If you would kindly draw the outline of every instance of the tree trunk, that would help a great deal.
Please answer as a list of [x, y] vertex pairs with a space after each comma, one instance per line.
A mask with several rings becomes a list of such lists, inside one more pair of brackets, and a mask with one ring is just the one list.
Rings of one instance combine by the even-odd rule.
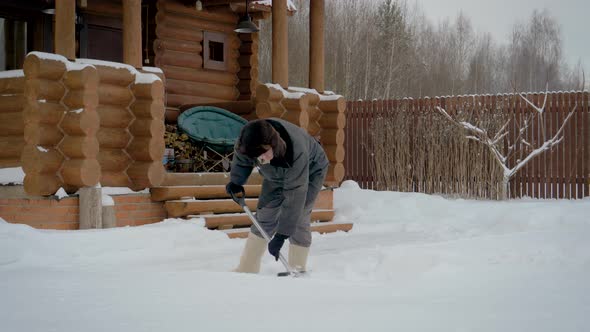
[[506, 176], [503, 177], [502, 185], [500, 193], [500, 199], [503, 200], [508, 200], [509, 191], [509, 187], [510, 177]]

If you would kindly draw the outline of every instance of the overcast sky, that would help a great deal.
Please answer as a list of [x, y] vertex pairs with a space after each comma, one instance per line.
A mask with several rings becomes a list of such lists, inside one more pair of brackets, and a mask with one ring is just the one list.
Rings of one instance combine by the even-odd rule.
[[416, 1], [427, 15], [434, 22], [438, 22], [446, 17], [455, 18], [460, 11], [470, 18], [473, 26], [478, 31], [486, 31], [491, 33], [496, 41], [502, 43], [506, 42], [513, 25], [516, 21], [528, 22], [534, 9], [548, 9], [550, 13], [559, 23], [561, 27], [564, 55], [564, 59], [572, 66], [577, 64], [578, 58], [582, 60], [587, 78], [590, 77], [590, 27], [590, 0], [409, 0], [409, 4]]

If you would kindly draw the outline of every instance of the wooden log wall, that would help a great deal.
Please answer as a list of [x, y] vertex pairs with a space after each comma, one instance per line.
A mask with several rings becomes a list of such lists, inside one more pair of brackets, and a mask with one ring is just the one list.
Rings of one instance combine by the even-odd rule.
[[261, 119], [273, 117], [284, 119], [307, 130], [309, 123], [309, 119], [308, 110], [313, 97], [302, 93], [288, 93], [279, 86], [272, 84], [266, 84], [257, 86], [256, 95], [256, 111], [257, 117]]
[[[136, 118], [129, 128], [129, 130], [133, 137], [127, 150], [133, 160], [127, 172], [132, 182], [132, 189], [141, 189], [149, 187], [153, 187], [163, 182], [165, 174], [165, 170], [163, 166], [162, 161], [165, 146], [164, 137], [165, 128], [164, 123], [164, 86], [161, 80], [156, 80], [145, 82], [136, 80], [135, 84], [131, 87], [136, 99], [131, 106], [132, 113]], [[146, 74], [139, 74], [148, 78], [154, 75]]]
[[25, 106], [22, 119], [24, 126], [23, 135], [24, 145], [21, 158], [25, 176], [24, 187], [29, 195], [52, 195], [61, 187], [72, 193], [83, 187], [95, 186], [100, 182], [103, 186], [128, 187], [136, 190], [159, 185], [164, 179], [165, 171], [161, 162], [164, 150], [164, 100], [164, 87], [161, 79], [152, 73], [142, 73], [127, 65], [89, 60], [78, 60], [75, 64], [56, 54], [33, 52], [26, 57], [24, 67], [25, 80], [24, 91]]
[[258, 85], [256, 92], [256, 115], [260, 118], [267, 118], [274, 117], [284, 119], [307, 130], [309, 134], [319, 138], [330, 162], [330, 166], [325, 184], [337, 187], [344, 177], [345, 170], [343, 162], [345, 154], [344, 141], [345, 135], [344, 130], [346, 122], [345, 114], [346, 102], [343, 96], [337, 95], [323, 95], [314, 90], [306, 89], [296, 89], [292, 91], [286, 91], [276, 84]]
[[343, 179], [345, 174], [344, 162], [345, 152], [344, 142], [345, 138], [345, 134], [344, 130], [346, 123], [345, 113], [346, 107], [346, 102], [343, 96], [337, 95], [321, 95], [318, 107], [321, 113], [317, 121], [321, 128], [320, 135], [320, 140], [330, 162], [330, 165], [326, 180], [326, 184], [332, 186], [338, 186]]
[[2, 72], [2, 77], [0, 77], [0, 168], [20, 166], [20, 159], [22, 150], [25, 144], [23, 135], [24, 131], [23, 112], [25, 101], [24, 95], [25, 83], [24, 71], [20, 70]]
[[250, 100], [256, 97], [256, 89], [258, 85], [258, 73], [259, 69], [258, 60], [258, 54], [259, 34], [238, 34], [241, 41], [241, 45], [239, 49], [240, 57], [239, 56], [240, 69], [238, 76], [239, 80], [238, 89], [240, 93], [239, 100]]
[[66, 91], [63, 101], [68, 110], [64, 115], [59, 125], [59, 129], [64, 133], [64, 139], [59, 143], [58, 148], [65, 158], [60, 171], [60, 176], [64, 183], [77, 188], [94, 186], [99, 181], [101, 172], [98, 160], [99, 144], [96, 135], [100, 125], [100, 120], [97, 112], [98, 100], [97, 89], [98, 91], [99, 77], [95, 67], [79, 65], [66, 72], [63, 79]]
[[100, 148], [98, 158], [101, 168], [100, 182], [102, 186], [118, 187], [133, 187], [126, 170], [133, 161], [126, 150], [132, 138], [131, 134], [128, 129], [135, 117], [131, 111], [130, 107], [134, 100], [134, 96], [130, 88], [135, 79], [135, 75], [126, 67], [117, 68], [105, 65], [95, 64], [100, 80], [98, 94], [99, 102], [98, 111], [101, 121], [97, 136]]
[[25, 125], [24, 130], [24, 137], [25, 145], [23, 149], [21, 158], [22, 168], [25, 173], [24, 186], [27, 193], [31, 195], [50, 195], [55, 193], [59, 188], [64, 186], [64, 182], [58, 174], [65, 158], [58, 146], [64, 136], [58, 127], [68, 110], [62, 101], [67, 92], [63, 80], [67, 67], [65, 58], [58, 56], [46, 57], [34, 51], [25, 58], [23, 68], [25, 75], [25, 94], [26, 102], [23, 117]]
[[[206, 10], [198, 11], [179, 2], [171, 0], [158, 0], [157, 4], [156, 25], [156, 34], [157, 38], [154, 43], [155, 59], [155, 64], [162, 69], [166, 78], [166, 103], [169, 108], [177, 108], [184, 104], [211, 103], [237, 100], [240, 96], [238, 88], [238, 74], [241, 70], [239, 53], [241, 42], [234, 30], [239, 17], [233, 12], [213, 12]], [[227, 41], [229, 51], [226, 55], [227, 69], [222, 71], [203, 68], [203, 31], [219, 32], [227, 35]]]

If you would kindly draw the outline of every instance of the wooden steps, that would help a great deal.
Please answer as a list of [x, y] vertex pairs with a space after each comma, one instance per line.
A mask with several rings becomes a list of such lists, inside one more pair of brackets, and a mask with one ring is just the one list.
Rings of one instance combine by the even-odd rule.
[[[231, 199], [216, 199], [204, 200], [185, 199], [181, 200], [170, 200], [165, 202], [165, 207], [170, 217], [184, 217], [190, 215], [199, 214], [239, 213], [243, 211], [242, 208]], [[258, 202], [258, 198], [247, 198], [245, 201], [247, 206], [253, 211], [255, 211]]]
[[[226, 173], [168, 173], [162, 187], [150, 188], [151, 200], [163, 202], [169, 217], [178, 218], [193, 218], [197, 217], [204, 218], [206, 228], [223, 231], [231, 238], [247, 237], [251, 221], [239, 205], [234, 202], [225, 191], [225, 186], [230, 176]], [[352, 223], [332, 222], [334, 216], [333, 203], [333, 191], [325, 190], [320, 192], [313, 209], [311, 218], [312, 222], [312, 231], [323, 233], [339, 231], [348, 231], [353, 227]], [[245, 186], [246, 196], [246, 205], [255, 212], [261, 190], [262, 179], [259, 174], [253, 174]]]
[[[315, 222], [311, 224], [311, 231], [321, 233], [319, 234], [330, 233], [340, 231], [348, 232], [352, 229], [353, 225], [352, 223], [336, 222]], [[231, 238], [248, 238], [249, 228], [245, 228], [241, 229], [239, 228], [235, 229], [221, 230], [221, 231], [227, 234]]]
[[[162, 201], [173, 200], [185, 197], [191, 197], [197, 199], [207, 199], [226, 198], [230, 198], [225, 189], [225, 185], [201, 185], [197, 186], [170, 186], [156, 187], [151, 189], [151, 198], [155, 201]], [[259, 197], [261, 190], [261, 185], [246, 185], [245, 187], [246, 197]]]
[[[223, 229], [239, 227], [247, 227], [252, 225], [252, 223], [248, 216], [244, 213], [233, 213], [231, 214], [219, 214], [197, 215], [191, 215], [187, 217], [196, 217], [205, 218], [205, 227], [212, 229], [218, 228]], [[334, 216], [334, 210], [320, 209], [312, 210], [311, 218], [312, 222], [322, 222], [331, 221]]]

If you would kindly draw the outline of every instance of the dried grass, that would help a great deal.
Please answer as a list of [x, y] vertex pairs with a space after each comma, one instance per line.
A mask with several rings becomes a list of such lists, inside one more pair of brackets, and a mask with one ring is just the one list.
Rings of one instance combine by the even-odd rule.
[[[413, 101], [401, 102], [395, 109], [382, 114], [371, 122], [370, 133], [370, 148], [373, 152], [372, 164], [374, 171], [375, 189], [434, 194], [441, 194], [452, 197], [498, 199], [502, 178], [501, 168], [496, 164], [484, 145], [466, 138], [464, 133], [430, 108], [417, 106]], [[475, 108], [467, 102], [453, 109], [458, 117], [491, 129], [500, 127], [505, 119], [496, 110], [486, 111], [479, 107]]]

